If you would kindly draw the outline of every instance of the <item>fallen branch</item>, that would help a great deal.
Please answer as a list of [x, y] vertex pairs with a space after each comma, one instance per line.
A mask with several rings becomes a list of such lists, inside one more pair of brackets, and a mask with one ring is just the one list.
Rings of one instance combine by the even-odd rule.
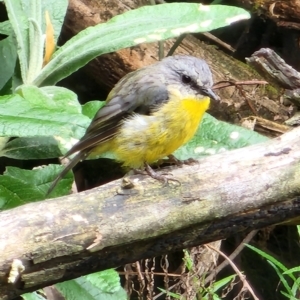
[[[175, 178], [181, 182], [180, 186], [171, 184], [165, 187], [147, 176], [131, 176], [134, 187], [130, 189], [122, 189], [120, 179], [95, 189], [73, 195], [26, 205], [0, 213], [0, 299], [11, 299], [23, 293], [93, 272], [117, 266], [193, 246], [224, 238], [237, 232], [248, 231], [284, 221], [300, 214], [300, 142], [300, 127], [268, 142], [208, 157], [202, 160], [196, 165], [169, 169]], [[15, 267], [11, 271], [12, 263]]]

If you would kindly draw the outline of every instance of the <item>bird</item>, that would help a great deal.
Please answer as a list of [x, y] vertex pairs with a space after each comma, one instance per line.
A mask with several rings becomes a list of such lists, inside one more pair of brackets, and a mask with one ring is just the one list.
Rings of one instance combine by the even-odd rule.
[[155, 172], [150, 165], [158, 160], [168, 157], [176, 160], [172, 153], [181, 146], [189, 141], [194, 135], [205, 112], [209, 107], [210, 99], [219, 100], [218, 96], [212, 90], [213, 83], [212, 74], [208, 65], [205, 60], [193, 56], [181, 54], [167, 57], [151, 65], [143, 67], [124, 76], [110, 92], [103, 107], [98, 110], [82, 138], [63, 156], [67, 157], [76, 154], [52, 183], [47, 193], [48, 196], [60, 180], [79, 162], [89, 157], [108, 152], [112, 153], [117, 161], [122, 162], [123, 166], [138, 170], [143, 170], [153, 178], [165, 182], [167, 178]]

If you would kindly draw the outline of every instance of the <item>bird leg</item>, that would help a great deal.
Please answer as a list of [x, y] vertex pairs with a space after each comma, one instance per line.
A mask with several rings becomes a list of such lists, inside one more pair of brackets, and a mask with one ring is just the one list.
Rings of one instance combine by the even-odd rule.
[[145, 168], [146, 173], [154, 179], [155, 179], [162, 182], [164, 187], [165, 186], [170, 182], [168, 181], [173, 181], [179, 183], [177, 184], [181, 185], [180, 181], [176, 179], [165, 176], [166, 175], [159, 174], [153, 170], [149, 164], [144, 162]]

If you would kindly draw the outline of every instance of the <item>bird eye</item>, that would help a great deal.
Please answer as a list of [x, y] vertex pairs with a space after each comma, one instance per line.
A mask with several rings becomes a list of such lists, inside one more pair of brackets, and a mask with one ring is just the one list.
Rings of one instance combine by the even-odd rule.
[[191, 82], [191, 77], [187, 75], [184, 75], [183, 73], [182, 78], [182, 82], [185, 84], [187, 84]]

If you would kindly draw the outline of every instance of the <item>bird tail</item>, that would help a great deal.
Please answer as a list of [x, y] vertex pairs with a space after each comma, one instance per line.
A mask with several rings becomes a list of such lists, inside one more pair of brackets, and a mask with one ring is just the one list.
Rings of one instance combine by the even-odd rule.
[[52, 192], [58, 183], [73, 167], [79, 162], [87, 157], [89, 153], [80, 151], [77, 155], [74, 156], [61, 172], [55, 179], [52, 183], [48, 190], [46, 194], [46, 198]]

